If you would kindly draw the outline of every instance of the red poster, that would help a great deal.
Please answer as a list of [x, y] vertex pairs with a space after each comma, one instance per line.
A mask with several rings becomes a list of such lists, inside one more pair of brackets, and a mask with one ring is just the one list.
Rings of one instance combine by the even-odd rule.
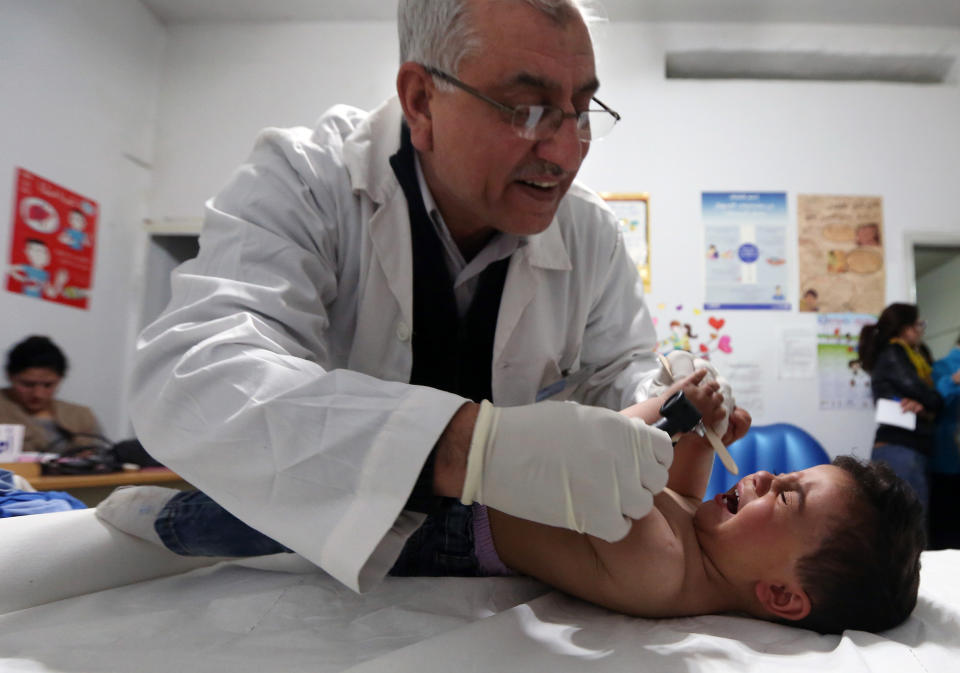
[[87, 310], [92, 284], [97, 221], [99, 212], [97, 203], [23, 169], [17, 169], [9, 270], [6, 285], [8, 291]]

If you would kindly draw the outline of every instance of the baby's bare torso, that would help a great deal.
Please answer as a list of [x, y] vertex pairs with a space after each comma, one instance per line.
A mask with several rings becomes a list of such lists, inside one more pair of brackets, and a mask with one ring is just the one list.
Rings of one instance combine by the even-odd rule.
[[621, 541], [610, 543], [578, 533], [521, 520], [495, 511], [489, 513], [496, 549], [505, 563], [516, 570], [538, 578], [571, 594], [627, 614], [648, 617], [688, 616], [716, 611], [715, 601], [709, 588], [703, 558], [693, 525], [693, 516], [698, 503], [666, 490], [655, 497], [654, 508], [649, 515], [635, 522], [627, 536]]

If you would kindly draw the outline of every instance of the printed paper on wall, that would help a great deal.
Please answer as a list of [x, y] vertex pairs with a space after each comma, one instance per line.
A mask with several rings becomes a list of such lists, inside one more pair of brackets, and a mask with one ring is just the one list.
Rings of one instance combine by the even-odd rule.
[[873, 196], [846, 196], [798, 195], [798, 249], [800, 288], [799, 310], [809, 312], [878, 314], [884, 309], [885, 287], [882, 198]]
[[865, 325], [876, 323], [876, 317], [872, 315], [856, 314], [822, 314], [817, 317], [817, 353], [819, 372], [820, 410], [846, 410], [869, 409], [873, 407], [870, 377], [859, 364], [857, 347], [860, 332]]
[[6, 289], [11, 292], [87, 310], [92, 285], [97, 223], [99, 212], [96, 202], [19, 167], [16, 176], [12, 234]]
[[646, 193], [622, 194], [605, 192], [600, 195], [605, 199], [617, 217], [626, 250], [635, 264], [643, 283], [645, 292], [651, 291], [650, 246], [650, 236], [649, 197]]
[[705, 236], [705, 310], [728, 309], [789, 310], [791, 306], [787, 298], [789, 276], [786, 247], [787, 239], [786, 193], [770, 193], [741, 192], [703, 192], [702, 197], [702, 213]]

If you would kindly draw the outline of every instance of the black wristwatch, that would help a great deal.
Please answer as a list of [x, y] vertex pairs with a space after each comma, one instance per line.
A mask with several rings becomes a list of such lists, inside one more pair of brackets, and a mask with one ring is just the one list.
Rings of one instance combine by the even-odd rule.
[[654, 423], [653, 426], [666, 432], [676, 441], [676, 435], [692, 431], [702, 419], [701, 415], [685, 396], [682, 391], [678, 391], [665, 402], [660, 409], [661, 419]]

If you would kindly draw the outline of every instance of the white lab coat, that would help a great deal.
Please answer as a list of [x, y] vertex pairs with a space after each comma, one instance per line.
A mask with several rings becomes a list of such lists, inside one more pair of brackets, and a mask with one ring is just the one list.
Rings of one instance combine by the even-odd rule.
[[[309, 559], [351, 588], [362, 591], [383, 577], [424, 515], [401, 511], [432, 446], [464, 399], [450, 393], [408, 384], [412, 363], [412, 258], [407, 203], [387, 160], [399, 147], [401, 110], [395, 98], [369, 114], [346, 106], [333, 107], [314, 128], [266, 129], [261, 133], [251, 157], [222, 192], [209, 202], [198, 255], [172, 274], [172, 301], [163, 315], [145, 330], [138, 341], [132, 410], [136, 433], [151, 453], [240, 518]], [[592, 376], [558, 396], [618, 409], [644, 398], [640, 385], [653, 374], [655, 335], [634, 266], [627, 257], [612, 214], [595, 194], [574, 184], [548, 230], [530, 238], [511, 259], [495, 335], [492, 387], [495, 404], [530, 404], [543, 387], [587, 367]]]

